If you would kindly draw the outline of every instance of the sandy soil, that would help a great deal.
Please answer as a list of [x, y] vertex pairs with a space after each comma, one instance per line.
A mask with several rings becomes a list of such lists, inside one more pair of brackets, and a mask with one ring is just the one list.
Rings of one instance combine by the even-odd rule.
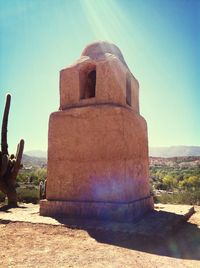
[[88, 231], [72, 229], [62, 226], [18, 222], [0, 221], [0, 267], [60, 267], [102, 267], [106, 268], [113, 267], [163, 267], [200, 267], [200, 207], [195, 207], [196, 213], [190, 218], [188, 222], [181, 225], [175, 234], [163, 240], [156, 240], [152, 237], [146, 238], [133, 236], [125, 234], [102, 231]]

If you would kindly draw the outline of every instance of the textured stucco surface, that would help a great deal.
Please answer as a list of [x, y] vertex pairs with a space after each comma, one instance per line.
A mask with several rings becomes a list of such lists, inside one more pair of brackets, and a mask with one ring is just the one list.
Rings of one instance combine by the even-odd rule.
[[[95, 104], [108, 103], [122, 105], [126, 106], [126, 82], [127, 74], [131, 75], [130, 76], [131, 82], [131, 96], [132, 108], [135, 112], [139, 112], [139, 86], [138, 82], [134, 77], [119, 59], [113, 55], [107, 54], [103, 57], [95, 60], [90, 58], [86, 56], [81, 57], [76, 63], [65, 69], [61, 70], [60, 75], [60, 109], [63, 110], [69, 107], [82, 106], [89, 104]], [[84, 78], [87, 77], [88, 72], [93, 69], [97, 70], [96, 71], [96, 91], [95, 98], [80, 99], [81, 88], [84, 83]]]
[[54, 113], [51, 116], [49, 126], [48, 170], [47, 195], [47, 199], [62, 200], [97, 201], [113, 201], [122, 202], [131, 201], [145, 197], [149, 195], [148, 172], [148, 160], [146, 123], [144, 119], [130, 109], [126, 108], [107, 105], [100, 105], [87, 107], [74, 108]]

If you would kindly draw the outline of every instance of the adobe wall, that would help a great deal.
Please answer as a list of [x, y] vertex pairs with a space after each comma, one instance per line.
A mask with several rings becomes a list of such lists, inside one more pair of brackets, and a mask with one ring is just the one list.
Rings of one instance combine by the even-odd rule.
[[[126, 87], [127, 73], [130, 77], [131, 83], [131, 105], [134, 111], [139, 113], [139, 86], [138, 82], [134, 77], [119, 59], [112, 55], [108, 54], [102, 58], [94, 60], [90, 58], [85, 56], [80, 59], [73, 65], [65, 69], [60, 72], [60, 110], [64, 110], [70, 107], [81, 106], [85, 105], [90, 104], [112, 103], [125, 106], [126, 104]], [[87, 73], [95, 68], [96, 72], [96, 91], [95, 98], [82, 99], [80, 94], [83, 81], [84, 77], [87, 77]]]
[[142, 117], [126, 108], [109, 105], [74, 108], [54, 113], [50, 117], [49, 130], [48, 171], [47, 199], [52, 200], [104, 201], [109, 202], [127, 202], [139, 199], [149, 195], [148, 172], [148, 153], [146, 123]]

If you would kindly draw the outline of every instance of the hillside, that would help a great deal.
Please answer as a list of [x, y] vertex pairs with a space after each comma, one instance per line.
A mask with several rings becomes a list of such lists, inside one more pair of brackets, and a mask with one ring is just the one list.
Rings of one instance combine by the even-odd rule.
[[[149, 156], [149, 160], [150, 166], [161, 166], [180, 167], [191, 167], [200, 166], [200, 156], [188, 156], [168, 157], [155, 157]], [[45, 157], [29, 156], [31, 155], [24, 154], [22, 160], [24, 167], [31, 167], [29, 166], [38, 167], [46, 167], [47, 163], [47, 158]]]
[[[173, 157], [192, 156], [200, 156], [200, 146], [171, 146], [169, 147], [150, 147], [149, 150], [149, 156], [154, 157], [168, 157], [166, 158]], [[33, 150], [31, 151], [27, 151], [26, 150], [25, 155], [33, 157], [46, 158], [47, 158], [47, 151], [37, 150]]]
[[153, 157], [171, 157], [188, 156], [200, 156], [200, 146], [172, 146], [170, 147], [150, 147], [149, 150], [149, 155]]
[[29, 156], [34, 157], [46, 158], [47, 156], [47, 151], [37, 150], [32, 150], [30, 151], [26, 151], [25, 154]]
[[194, 167], [200, 167], [200, 156], [193, 156], [171, 157], [167, 158], [163, 157], [151, 157], [150, 155], [149, 160], [150, 166], [162, 166], [177, 167], [181, 168]]
[[45, 167], [47, 163], [47, 158], [43, 157], [35, 157], [24, 154], [23, 153], [22, 161], [23, 165], [25, 168], [28, 167]]

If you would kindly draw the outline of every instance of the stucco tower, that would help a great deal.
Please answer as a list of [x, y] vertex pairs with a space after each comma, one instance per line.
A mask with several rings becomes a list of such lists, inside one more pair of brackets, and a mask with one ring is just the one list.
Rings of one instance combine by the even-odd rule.
[[121, 221], [131, 221], [146, 212], [153, 209], [153, 202], [150, 193], [148, 173], [148, 149], [147, 126], [145, 119], [139, 114], [139, 86], [138, 82], [131, 73], [119, 49], [113, 44], [105, 42], [98, 42], [90, 45], [85, 48], [79, 60], [72, 65], [60, 72], [60, 110], [51, 114], [49, 124], [48, 149], [47, 199], [40, 202], [40, 214], [52, 216], [63, 214], [67, 216], [106, 219]]

